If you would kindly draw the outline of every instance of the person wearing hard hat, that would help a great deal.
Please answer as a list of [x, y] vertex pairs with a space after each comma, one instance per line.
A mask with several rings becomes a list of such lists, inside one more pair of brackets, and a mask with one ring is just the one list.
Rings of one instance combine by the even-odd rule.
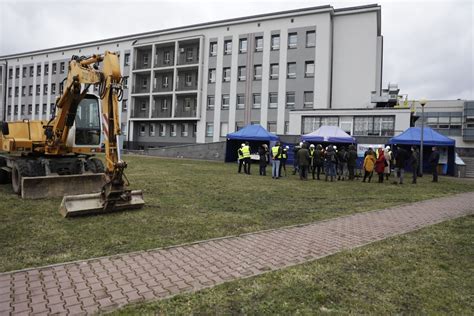
[[245, 142], [244, 147], [243, 145], [242, 150], [243, 158], [245, 163], [244, 168], [245, 173], [248, 175], [250, 175], [251, 158], [249, 142]]
[[[244, 159], [242, 149], [245, 145], [243, 142], [240, 147], [239, 147], [237, 151], [238, 157], [238, 173], [241, 173], [243, 164], [244, 164]], [[244, 169], [245, 171], [245, 168]]]
[[309, 149], [310, 161], [310, 165], [309, 170], [312, 174], [313, 181], [314, 179], [315, 181], [315, 171], [316, 167], [315, 162], [315, 158], [317, 155], [316, 149], [314, 144], [310, 144]]

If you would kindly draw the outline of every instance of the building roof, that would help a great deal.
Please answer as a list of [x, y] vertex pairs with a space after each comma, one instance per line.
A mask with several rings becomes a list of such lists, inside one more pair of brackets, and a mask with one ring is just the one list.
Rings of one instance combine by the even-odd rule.
[[263, 20], [276, 18], [287, 15], [305, 15], [327, 11], [337, 14], [342, 14], [357, 13], [363, 10], [380, 10], [380, 5], [376, 4], [371, 4], [369, 5], [357, 6], [335, 9], [330, 5], [317, 6], [276, 12], [222, 20], [215, 21], [196, 24], [165, 29], [122, 36], [87, 42], [56, 47], [26, 52], [0, 56], [1, 59], [17, 58], [27, 56], [54, 52], [56, 51], [79, 48], [101, 44], [113, 43], [119, 41], [133, 40], [146, 37], [186, 31], [196, 29], [200, 29], [220, 26], [223, 24], [228, 24], [228, 25], [252, 21], [253, 20]]

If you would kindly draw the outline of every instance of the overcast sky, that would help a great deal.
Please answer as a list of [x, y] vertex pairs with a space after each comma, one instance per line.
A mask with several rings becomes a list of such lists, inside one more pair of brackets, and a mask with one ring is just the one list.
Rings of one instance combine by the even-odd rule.
[[474, 9], [473, 0], [428, 0], [424, 1], [402, 0], [357, 1], [261, 0], [214, 0], [137, 1], [73, 0], [54, 1], [50, 0], [0, 0], [0, 55], [16, 53], [36, 50], [173, 27], [257, 14], [329, 4], [336, 8], [376, 3], [382, 6], [382, 34], [384, 38], [384, 59], [383, 82], [385, 88], [389, 82], [398, 83], [402, 94], [407, 94], [411, 100], [426, 97], [430, 99], [474, 99], [474, 48], [473, 31]]

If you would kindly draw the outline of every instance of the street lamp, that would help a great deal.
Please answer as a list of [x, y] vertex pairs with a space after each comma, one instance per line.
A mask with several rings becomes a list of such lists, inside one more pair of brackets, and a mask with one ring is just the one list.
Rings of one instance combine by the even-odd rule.
[[420, 147], [420, 176], [424, 175], [423, 174], [423, 155], [424, 135], [424, 106], [426, 105], [427, 101], [425, 98], [421, 98], [419, 102], [421, 106], [422, 110], [421, 121], [421, 128]]

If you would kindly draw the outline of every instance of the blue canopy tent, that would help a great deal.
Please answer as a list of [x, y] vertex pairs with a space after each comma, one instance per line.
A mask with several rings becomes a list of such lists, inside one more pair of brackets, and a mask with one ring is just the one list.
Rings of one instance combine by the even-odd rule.
[[242, 142], [248, 141], [250, 145], [251, 149], [251, 153], [256, 153], [259, 146], [265, 143], [270, 146], [270, 142], [275, 142], [279, 140], [279, 137], [267, 131], [265, 128], [258, 124], [248, 125], [236, 132], [227, 134], [226, 152], [226, 156], [225, 161], [228, 162], [237, 161], [237, 151], [240, 146]]
[[356, 143], [356, 139], [345, 132], [337, 126], [321, 126], [320, 128], [313, 132], [301, 136], [302, 140], [307, 142], [318, 143], [324, 143], [322, 142], [331, 143], [342, 143], [349, 144]]
[[[455, 149], [455, 140], [445, 136], [426, 126], [423, 130], [423, 167], [424, 171], [430, 171], [429, 159], [431, 152], [431, 147], [435, 146], [440, 148], [440, 152], [443, 156], [444, 151], [447, 155], [445, 174], [454, 175]], [[390, 139], [388, 144], [393, 144], [407, 146], [420, 146], [421, 142], [421, 127], [412, 127], [409, 128], [401, 134]]]

